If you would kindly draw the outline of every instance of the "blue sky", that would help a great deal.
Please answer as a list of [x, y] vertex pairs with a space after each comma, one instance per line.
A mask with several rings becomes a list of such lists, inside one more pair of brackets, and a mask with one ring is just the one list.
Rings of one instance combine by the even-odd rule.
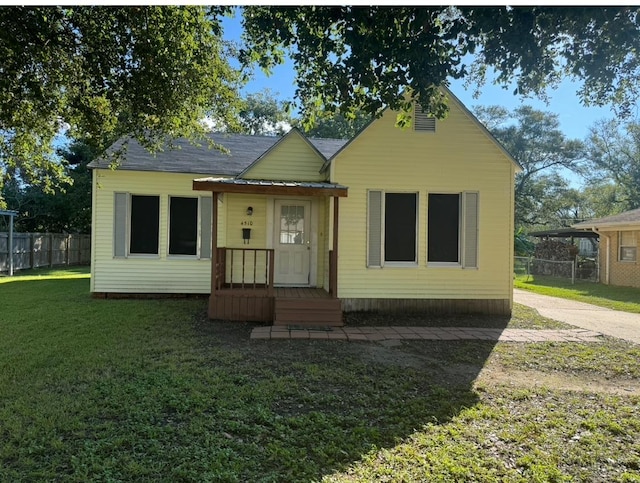
[[[470, 109], [478, 105], [498, 105], [511, 109], [523, 104], [530, 105], [537, 109], [551, 112], [557, 114], [563, 132], [568, 138], [583, 139], [587, 136], [589, 127], [601, 119], [606, 119], [614, 117], [610, 107], [585, 107], [581, 105], [577, 96], [578, 85], [566, 80], [555, 90], [549, 90], [548, 94], [550, 99], [548, 104], [538, 99], [529, 98], [525, 99], [512, 94], [513, 89], [506, 90], [488, 83], [483, 87], [479, 98], [473, 98], [473, 90], [464, 88], [463, 81], [453, 81], [450, 86], [451, 91]], [[293, 99], [295, 94], [294, 73], [294, 65], [288, 59], [286, 63], [275, 68], [271, 76], [267, 77], [258, 68], [255, 73], [255, 77], [243, 90], [248, 93], [257, 92], [267, 88], [282, 99]], [[224, 23], [226, 39], [239, 40], [241, 33], [240, 18], [225, 19]]]

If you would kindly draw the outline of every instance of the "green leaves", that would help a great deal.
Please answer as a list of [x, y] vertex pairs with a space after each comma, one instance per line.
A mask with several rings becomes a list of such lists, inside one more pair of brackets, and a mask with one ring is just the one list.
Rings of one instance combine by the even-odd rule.
[[[535, 7], [310, 7], [271, 7], [253, 6], [244, 8], [245, 39], [248, 46], [241, 52], [245, 64], [255, 60], [266, 70], [281, 62], [283, 49], [290, 54], [296, 65], [298, 80], [297, 96], [303, 117], [310, 120], [318, 115], [318, 100], [325, 112], [345, 114], [359, 109], [369, 114], [378, 114], [383, 107], [403, 108], [403, 92], [408, 92], [426, 110], [439, 117], [447, 114], [445, 99], [435, 97], [435, 86], [446, 85], [449, 80], [468, 77], [470, 84], [483, 85], [488, 66], [498, 71], [497, 83], [506, 86], [514, 84], [516, 94], [544, 96], [545, 90], [556, 85], [566, 76], [583, 81], [580, 97], [585, 105], [602, 105], [611, 102], [626, 113], [637, 97], [640, 64], [635, 53], [640, 49], [638, 8], [624, 7], [585, 7], [581, 8]], [[467, 65], [468, 54], [474, 55], [473, 65]]]
[[230, 66], [226, 48], [221, 39], [218, 16], [229, 10], [222, 7], [208, 10], [199, 6], [176, 7], [172, 6], [118, 8], [84, 6], [80, 7], [13, 7], [0, 9], [0, 51], [3, 74], [0, 79], [0, 134], [0, 171], [3, 176], [16, 176], [28, 183], [46, 178], [35, 166], [51, 171], [54, 180], [57, 162], [51, 146], [55, 136], [65, 128], [69, 137], [85, 139], [99, 153], [124, 134], [132, 136], [150, 149], [158, 149], [169, 136], [199, 137], [205, 130], [202, 120], [207, 116], [230, 125], [234, 124], [238, 105], [237, 90], [240, 80], [239, 72]]
[[560, 176], [560, 171], [564, 169], [580, 173], [584, 154], [584, 147], [580, 141], [567, 139], [560, 129], [558, 116], [550, 112], [540, 111], [525, 105], [515, 109], [511, 112], [498, 106], [476, 107], [475, 112], [492, 133], [521, 165], [524, 171], [516, 175], [515, 190], [515, 210], [516, 226], [535, 225], [569, 226], [573, 223], [583, 221], [580, 200], [576, 201], [577, 193], [569, 188], [567, 181]]
[[606, 199], [608, 194], [610, 212], [605, 215], [640, 207], [640, 125], [637, 121], [625, 123], [618, 120], [597, 122], [590, 130], [587, 142], [591, 187], [606, 196], [601, 196], [601, 200]]

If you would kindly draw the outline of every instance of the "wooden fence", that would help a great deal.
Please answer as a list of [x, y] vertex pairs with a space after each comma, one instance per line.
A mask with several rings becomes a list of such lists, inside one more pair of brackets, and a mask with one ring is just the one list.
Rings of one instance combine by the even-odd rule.
[[[90, 263], [91, 240], [90, 235], [80, 234], [21, 233], [13, 233], [13, 266], [14, 270], [67, 265], [81, 265]], [[5, 232], [0, 232], [0, 272], [9, 273], [9, 235]]]

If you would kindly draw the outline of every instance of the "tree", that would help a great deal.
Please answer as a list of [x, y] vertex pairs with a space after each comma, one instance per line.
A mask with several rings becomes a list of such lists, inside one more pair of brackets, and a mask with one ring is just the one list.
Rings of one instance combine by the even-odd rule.
[[557, 174], [562, 170], [580, 171], [584, 150], [583, 144], [579, 141], [567, 139], [560, 129], [557, 114], [536, 110], [529, 106], [521, 106], [510, 112], [498, 106], [476, 107], [475, 113], [507, 150], [522, 166], [522, 172], [516, 175], [515, 186], [515, 217], [517, 226], [525, 225], [529, 226], [549, 223], [552, 218], [547, 210], [542, 209], [546, 199], [558, 196], [558, 191], [567, 190], [567, 182]]
[[0, 179], [17, 178], [27, 183], [40, 182], [46, 191], [62, 174], [62, 168], [52, 146], [53, 138], [66, 126], [69, 137], [84, 140], [99, 152], [122, 135], [132, 136], [149, 149], [158, 148], [171, 136], [197, 137], [205, 131], [204, 118], [208, 116], [233, 126], [238, 102], [236, 91], [241, 74], [228, 63], [228, 56], [233, 53], [221, 40], [220, 15], [230, 10], [225, 7], [207, 9], [199, 6], [98, 7], [92, 6], [70, 7], [0, 7], [0, 45], [2, 73], [0, 83]]
[[321, 138], [347, 139], [351, 139], [372, 120], [371, 116], [367, 115], [361, 111], [356, 111], [351, 118], [340, 113], [328, 114], [317, 117], [313, 126], [308, 128], [301, 119], [298, 123], [307, 136]]
[[[234, 129], [239, 105], [238, 86], [245, 76], [229, 62], [238, 53], [242, 69], [256, 64], [268, 71], [289, 52], [296, 66], [300, 115], [309, 128], [319, 113], [341, 113], [351, 119], [359, 109], [367, 115], [379, 115], [383, 107], [405, 110], [398, 123], [409, 123], [411, 102], [416, 99], [428, 113], [442, 118], [446, 113], [446, 99], [437, 88], [451, 79], [467, 78], [482, 85], [491, 67], [499, 73], [495, 81], [505, 87], [514, 84], [519, 95], [540, 94], [567, 76], [584, 81], [580, 96], [584, 103], [601, 105], [611, 102], [625, 112], [637, 97], [640, 62], [634, 53], [640, 50], [638, 7], [355, 7], [351, 6], [245, 7], [243, 12], [246, 44], [239, 52], [222, 40], [221, 16], [233, 11], [233, 7], [171, 6], [122, 7], [61, 6], [53, 7], [0, 7], [0, 46], [2, 73], [0, 77], [0, 169], [4, 178], [17, 177], [26, 182], [39, 181], [47, 188], [63, 173], [52, 148], [52, 140], [64, 125], [72, 139], [83, 139], [100, 150], [122, 136], [132, 136], [149, 149], [157, 149], [176, 136], [198, 137], [207, 129], [203, 119], [209, 116], [215, 124]], [[474, 56], [476, 62], [467, 66], [467, 55]]]
[[[297, 73], [297, 97], [303, 119], [311, 125], [319, 112], [353, 113], [358, 109], [376, 116], [384, 106], [409, 112], [413, 100], [417, 100], [426, 111], [438, 117], [446, 114], [446, 101], [436, 88], [452, 79], [466, 78], [481, 85], [492, 67], [497, 71], [496, 83], [505, 86], [515, 85], [517, 94], [542, 96], [547, 88], [556, 86], [565, 76], [584, 81], [579, 96], [586, 105], [603, 105], [611, 102], [625, 112], [637, 99], [640, 62], [638, 56], [630, 54], [640, 49], [640, 20], [637, 7], [398, 7], [322, 6], [276, 7], [252, 6], [243, 10], [247, 47], [240, 52], [244, 63], [256, 62], [266, 71], [283, 61], [287, 52], [293, 59]], [[409, 121], [409, 113], [398, 119], [401, 124]], [[474, 57], [473, 65], [467, 65], [467, 55]]]
[[16, 219], [16, 229], [23, 232], [84, 233], [91, 233], [91, 200], [92, 184], [91, 173], [87, 166], [89, 162], [95, 159], [95, 153], [87, 144], [80, 142], [75, 142], [69, 146], [60, 150], [65, 181], [47, 191], [39, 184], [26, 185], [15, 179], [9, 180], [3, 187], [3, 195], [10, 209], [18, 211], [19, 215]]
[[597, 178], [599, 179], [590, 180], [583, 186], [580, 192], [582, 200], [583, 212], [583, 216], [585, 220], [603, 217], [619, 213], [626, 210], [626, 206], [619, 201], [621, 197], [620, 193], [621, 189], [607, 179]]
[[622, 122], [618, 120], [611, 120], [598, 122], [590, 129], [587, 144], [587, 155], [590, 167], [590, 181], [597, 186], [612, 184], [614, 203], [619, 207], [614, 211], [623, 211], [640, 207], [640, 125], [637, 121], [629, 122]]
[[285, 102], [279, 101], [269, 89], [266, 89], [261, 92], [248, 94], [242, 102], [242, 106], [239, 110], [239, 117], [238, 126], [233, 131], [235, 132], [254, 135], [281, 135], [287, 132], [290, 128], [293, 122]]

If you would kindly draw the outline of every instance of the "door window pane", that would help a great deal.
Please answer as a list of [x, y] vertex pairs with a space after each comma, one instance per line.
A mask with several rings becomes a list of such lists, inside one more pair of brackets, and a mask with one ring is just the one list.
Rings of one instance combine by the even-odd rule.
[[281, 244], [303, 244], [305, 239], [304, 226], [304, 206], [290, 205], [281, 205], [280, 222], [280, 234], [279, 238]]

